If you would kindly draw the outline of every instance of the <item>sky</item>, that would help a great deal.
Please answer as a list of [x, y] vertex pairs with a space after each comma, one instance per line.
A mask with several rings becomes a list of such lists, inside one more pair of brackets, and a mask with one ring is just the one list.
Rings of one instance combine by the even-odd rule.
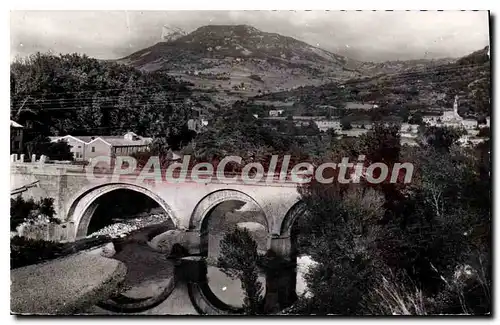
[[266, 32], [278, 33], [298, 39], [332, 52], [360, 60], [367, 61], [405, 60], [427, 58], [459, 57], [483, 48], [489, 44], [489, 28], [488, 11], [395, 11], [391, 12], [383, 11], [12, 11], [10, 24], [11, 28], [11, 61], [17, 56], [23, 57], [36, 52], [71, 53], [84, 53], [89, 56], [101, 59], [116, 59], [126, 56], [160, 41], [163, 25], [181, 28], [188, 32], [205, 25], [247, 24]]

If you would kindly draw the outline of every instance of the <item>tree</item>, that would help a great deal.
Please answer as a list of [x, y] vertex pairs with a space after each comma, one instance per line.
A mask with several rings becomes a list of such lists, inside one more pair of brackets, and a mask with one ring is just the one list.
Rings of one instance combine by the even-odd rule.
[[371, 256], [371, 248], [374, 244], [377, 224], [384, 212], [383, 206], [383, 195], [374, 190], [364, 191], [360, 188], [347, 188], [334, 184], [326, 186], [318, 183], [312, 183], [299, 190], [306, 205], [308, 213], [298, 220], [296, 226], [300, 228], [299, 244], [303, 252], [311, 256], [318, 264], [305, 277], [312, 296], [301, 308], [300, 313], [354, 315], [363, 313], [362, 305], [372, 286], [376, 272], [375, 256]]
[[[487, 171], [488, 145], [472, 149], [451, 146], [447, 151], [430, 146], [405, 148], [399, 147], [398, 126], [375, 125], [372, 131], [357, 139], [341, 139], [336, 145], [330, 158], [337, 162], [339, 157], [348, 157], [363, 153], [369, 163], [383, 162], [390, 166], [398, 161], [412, 162], [416, 169], [410, 184], [388, 184], [374, 185], [364, 182], [357, 184], [321, 184], [313, 181], [298, 188], [308, 211], [294, 225], [300, 230], [298, 244], [302, 252], [311, 256], [319, 264], [305, 276], [312, 298], [301, 298], [291, 313], [340, 314], [344, 315], [380, 312], [402, 309], [414, 313], [464, 313], [482, 314], [490, 310], [490, 247], [491, 199], [489, 193], [490, 180]], [[417, 309], [408, 302], [414, 301], [414, 292], [419, 293], [425, 310]], [[458, 272], [467, 265], [471, 267], [469, 273]], [[397, 288], [414, 288], [418, 291], [402, 291]], [[467, 279], [462, 281], [457, 278], [458, 273]]]
[[461, 136], [467, 133], [464, 129], [460, 129], [451, 127], [443, 127], [431, 126], [426, 128], [421, 136], [420, 142], [424, 145], [432, 147], [438, 150], [445, 151], [449, 151], [451, 146], [459, 140]]
[[[17, 60], [11, 64], [11, 118], [22, 125], [30, 124], [24, 138], [25, 144], [34, 141], [37, 136], [64, 135], [122, 135], [129, 130], [145, 136], [160, 137], [179, 137], [191, 114], [191, 108], [195, 103], [187, 104], [186, 100], [191, 97], [191, 91], [187, 88], [188, 84], [176, 80], [172, 77], [160, 72], [143, 72], [132, 67], [110, 62], [101, 61], [77, 54], [55, 55], [38, 53], [21, 60]], [[184, 144], [184, 140], [175, 142]]]
[[72, 161], [74, 159], [73, 154], [71, 151], [71, 147], [66, 141], [62, 140], [55, 142], [51, 142], [48, 137], [39, 135], [27, 143], [26, 144], [26, 151], [29, 157], [34, 154], [38, 156], [42, 155], [46, 155], [49, 159], [54, 160], [68, 160]]
[[221, 254], [218, 258], [217, 266], [226, 274], [232, 278], [238, 278], [241, 282], [242, 288], [245, 293], [244, 303], [243, 307], [247, 315], [256, 315], [260, 312], [262, 297], [261, 299], [262, 286], [258, 279], [258, 270], [259, 256], [257, 250], [257, 243], [253, 239], [247, 229], [241, 229], [237, 228], [232, 232], [226, 233], [220, 244], [220, 248]]
[[423, 125], [423, 116], [421, 112], [422, 111], [415, 111], [409, 118], [408, 123], [412, 124]]
[[351, 130], [352, 128], [352, 126], [350, 122], [347, 118], [344, 118], [341, 120], [341, 124], [342, 130]]

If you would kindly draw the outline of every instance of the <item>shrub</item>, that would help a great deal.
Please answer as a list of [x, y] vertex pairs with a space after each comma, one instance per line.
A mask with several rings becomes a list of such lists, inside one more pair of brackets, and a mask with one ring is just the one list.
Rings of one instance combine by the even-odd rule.
[[11, 237], [10, 250], [11, 269], [39, 263], [43, 261], [53, 259], [64, 255], [63, 250], [64, 244], [48, 241], [28, 239], [22, 237], [16, 236], [12, 238]]
[[262, 284], [258, 281], [258, 272], [259, 256], [257, 250], [257, 244], [251, 236], [250, 232], [246, 229], [235, 228], [232, 232], [226, 233], [220, 243], [220, 248], [221, 254], [218, 258], [217, 265], [226, 274], [232, 278], [239, 278], [245, 295], [243, 307], [246, 314], [251, 315], [259, 314], [261, 303]]
[[51, 223], [52, 222], [59, 223], [59, 220], [53, 217], [55, 213], [54, 206], [54, 198], [44, 198], [36, 202], [32, 199], [24, 200], [20, 195], [13, 199], [11, 197], [10, 222], [10, 227], [11, 231], [15, 231], [18, 226], [22, 223], [28, 221], [32, 221], [36, 218], [41, 215], [47, 217]]

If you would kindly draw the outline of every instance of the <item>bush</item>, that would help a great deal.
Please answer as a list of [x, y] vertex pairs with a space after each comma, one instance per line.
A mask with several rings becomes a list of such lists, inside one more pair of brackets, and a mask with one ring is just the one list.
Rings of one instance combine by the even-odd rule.
[[50, 222], [59, 223], [59, 220], [53, 217], [55, 213], [54, 206], [54, 198], [44, 198], [36, 202], [32, 199], [24, 200], [20, 195], [13, 199], [11, 197], [10, 222], [10, 227], [11, 231], [15, 231], [18, 226], [22, 223], [28, 221], [32, 221], [40, 215], [48, 217]]
[[375, 126], [373, 130], [346, 146], [340, 140], [331, 159], [339, 161], [338, 157], [349, 157], [365, 154], [369, 162], [386, 162], [389, 166], [399, 161], [411, 162], [416, 166], [411, 184], [370, 184], [362, 181], [358, 184], [321, 184], [312, 182], [298, 189], [308, 211], [296, 224], [300, 230], [297, 246], [319, 264], [307, 274], [306, 279], [312, 298], [300, 300], [293, 312], [324, 314], [433, 314], [454, 313], [485, 314], [491, 311], [491, 265], [489, 255], [491, 245], [490, 234], [491, 199], [489, 193], [490, 180], [485, 165], [468, 149], [452, 146], [458, 134], [444, 130], [432, 130], [433, 141], [423, 148], [401, 149], [396, 134], [389, 128]]
[[11, 269], [13, 269], [29, 265], [56, 258], [65, 255], [63, 251], [64, 244], [48, 241], [28, 239], [22, 237], [16, 236], [12, 238], [11, 237], [10, 250]]
[[29, 265], [35, 264], [76, 253], [80, 251], [88, 249], [110, 242], [112, 239], [108, 236], [102, 236], [90, 238], [86, 238], [70, 243], [59, 243], [51, 241], [37, 240], [16, 236], [12, 238], [11, 237], [10, 248], [11, 269], [22, 267]]

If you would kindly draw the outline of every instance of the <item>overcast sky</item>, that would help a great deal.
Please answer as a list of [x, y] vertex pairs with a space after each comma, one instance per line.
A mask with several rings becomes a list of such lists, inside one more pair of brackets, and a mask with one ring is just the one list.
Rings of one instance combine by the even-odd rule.
[[424, 58], [459, 57], [484, 47], [489, 44], [489, 25], [487, 12], [458, 11], [432, 12], [406, 11], [388, 12], [378, 11], [348, 12], [332, 11], [143, 11], [12, 11], [11, 16], [11, 60], [17, 55], [24, 56], [37, 52], [71, 53], [76, 52], [102, 59], [113, 59], [123, 57], [159, 41], [163, 25], [178, 27], [190, 32], [201, 26], [211, 24], [248, 24], [267, 32], [274, 32], [293, 37], [324, 49], [356, 59], [369, 61], [400, 60]]

